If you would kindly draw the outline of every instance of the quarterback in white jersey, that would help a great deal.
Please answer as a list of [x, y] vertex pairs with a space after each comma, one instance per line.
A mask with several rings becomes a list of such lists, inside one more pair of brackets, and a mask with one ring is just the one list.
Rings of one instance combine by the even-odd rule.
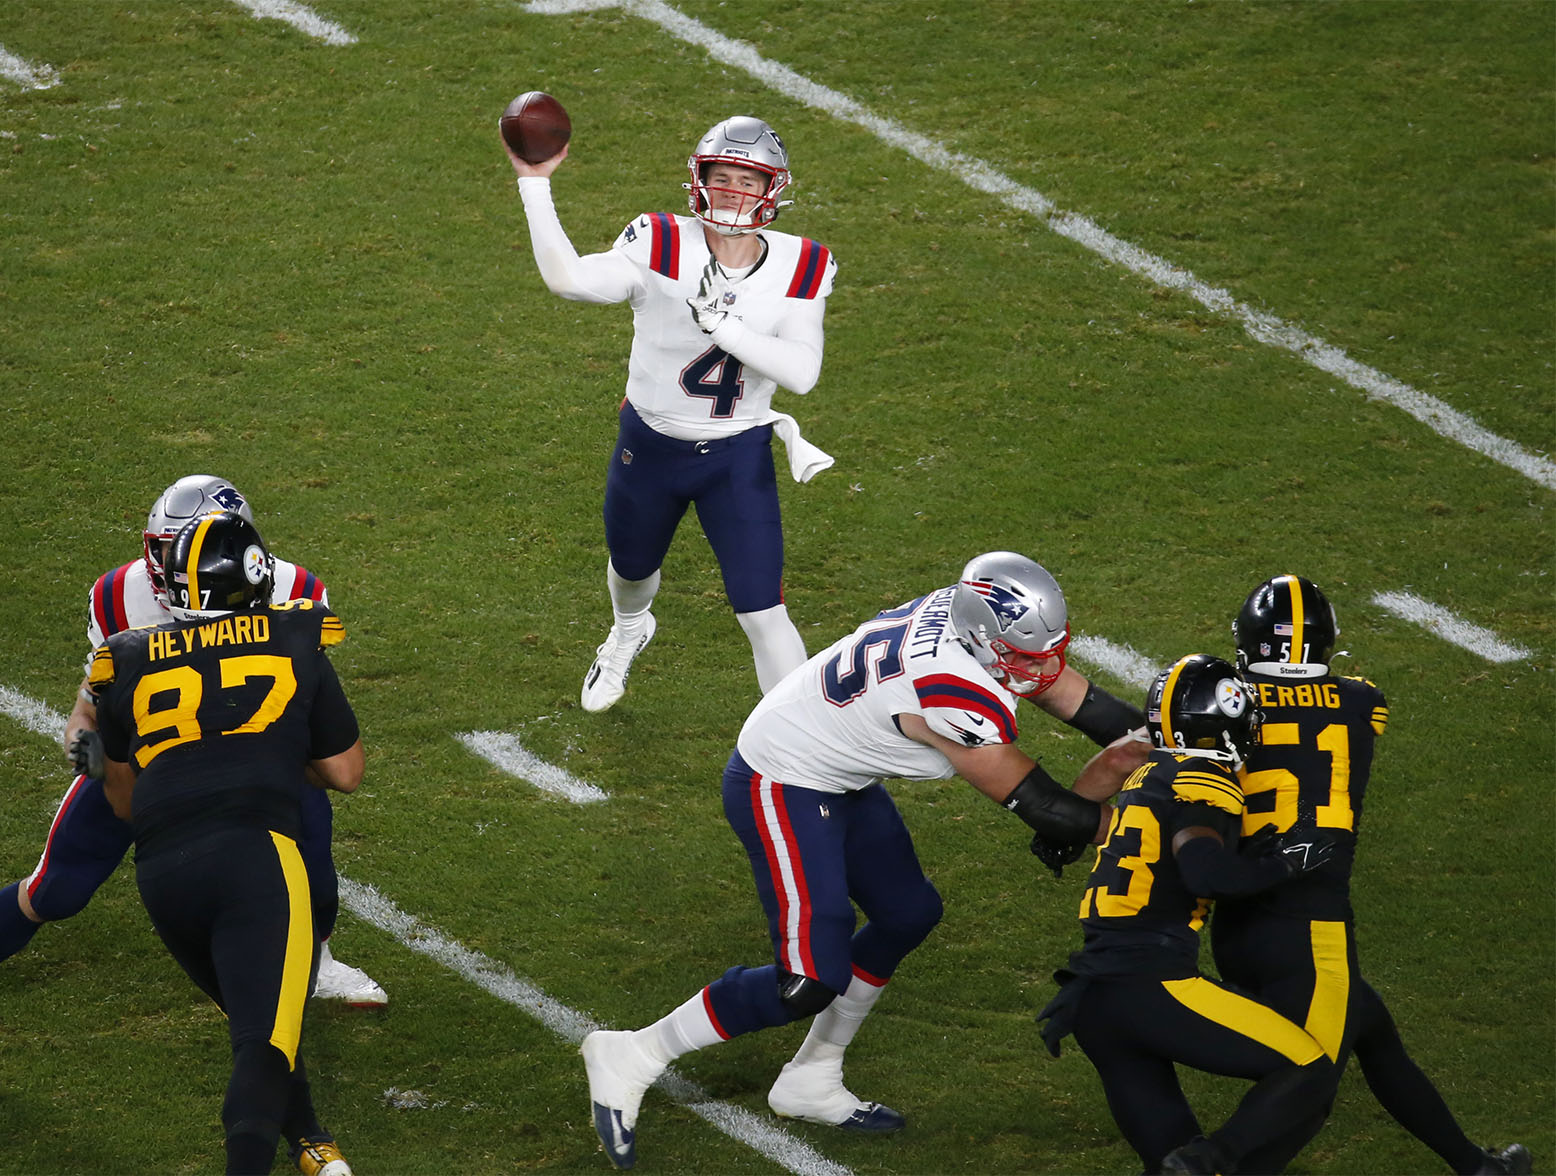
[[626, 1169], [635, 1161], [635, 1123], [643, 1091], [674, 1058], [740, 1034], [815, 1016], [806, 1039], [768, 1093], [775, 1113], [861, 1132], [890, 1132], [905, 1125], [902, 1113], [855, 1096], [843, 1083], [843, 1054], [900, 963], [937, 925], [943, 910], [939, 894], [923, 872], [907, 828], [881, 781], [887, 778], [940, 779], [956, 775], [1021, 818], [1043, 839], [1070, 851], [1102, 839], [1107, 799], [1149, 752], [1124, 727], [1065, 790], [1015, 744], [1018, 697], [1036, 698], [1061, 680], [1069, 634], [1066, 606], [1057, 584], [1038, 564], [1013, 552], [993, 552], [970, 561], [958, 583], [878, 615], [805, 663], [765, 696], [749, 716], [723, 774], [723, 810], [746, 851], [773, 945], [772, 965], [732, 968], [661, 1019], [635, 1032], [591, 1032], [582, 1044], [597, 1132], [613, 1163]]
[[[89, 762], [98, 724], [94, 700], [85, 678], [65, 727], [65, 740], [77, 772], [56, 813], [34, 873], [0, 892], [0, 960], [20, 951], [42, 923], [76, 915], [117, 867], [132, 840], [130, 826], [113, 814], [102, 792], [101, 773]], [[112, 635], [131, 628], [160, 625], [171, 621], [162, 580], [164, 550], [187, 521], [215, 511], [230, 510], [253, 522], [249, 502], [229, 481], [209, 475], [187, 475], [166, 488], [149, 511], [141, 557], [104, 573], [94, 583], [88, 599], [88, 656]], [[322, 790], [310, 789], [303, 802], [304, 827], [300, 845], [308, 871], [318, 933], [327, 939], [338, 912], [338, 888], [331, 852], [332, 809]], [[361, 970], [335, 960], [326, 942], [322, 947], [314, 995], [361, 1007], [383, 1005], [388, 999], [382, 987]], [[275, 559], [272, 604], [302, 599], [328, 604], [324, 583], [300, 565]]]
[[651, 607], [665, 555], [687, 507], [693, 506], [719, 562], [727, 595], [752, 648], [758, 684], [765, 692], [806, 659], [803, 641], [788, 615], [782, 593], [783, 540], [770, 437], [775, 430], [786, 444], [792, 475], [802, 482], [831, 464], [831, 458], [803, 439], [793, 418], [772, 408], [778, 387], [803, 395], [815, 386], [822, 366], [824, 304], [832, 289], [837, 263], [825, 245], [771, 229], [791, 179], [785, 146], [767, 123], [740, 116], [720, 122], [703, 137], [689, 159], [689, 215], [643, 214], [626, 225], [609, 251], [579, 256], [562, 226], [551, 198], [550, 177], [568, 152], [530, 164], [504, 146], [517, 174], [537, 268], [550, 291], [569, 300], [631, 304], [635, 325], [618, 441], [609, 469], [604, 506], [613, 625], [585, 679], [580, 701], [587, 711], [604, 711], [622, 697], [630, 664], [656, 632]]

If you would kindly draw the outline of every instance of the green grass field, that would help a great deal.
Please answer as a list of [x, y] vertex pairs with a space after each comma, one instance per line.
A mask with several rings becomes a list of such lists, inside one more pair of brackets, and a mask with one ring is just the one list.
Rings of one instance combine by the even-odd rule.
[[[602, 250], [636, 213], [683, 210], [684, 161], [697, 136], [725, 115], [756, 112], [784, 135], [797, 181], [781, 227], [826, 242], [840, 260], [821, 382], [807, 399], [779, 398], [838, 465], [806, 486], [785, 482], [788, 606], [814, 651], [875, 611], [949, 582], [972, 553], [1011, 547], [1042, 560], [1064, 585], [1076, 630], [1163, 662], [1194, 649], [1230, 653], [1229, 621], [1248, 589], [1273, 572], [1300, 571], [1324, 585], [1340, 613], [1344, 662], [1388, 691], [1393, 719], [1372, 778], [1355, 893], [1364, 968], [1473, 1139], [1527, 1144], [1547, 1171], [1556, 1156], [1556, 849], [1552, 487], [1276, 345], [1176, 283], [1130, 269], [979, 187], [976, 164], [1469, 419], [1547, 471], [1556, 436], [1555, 8], [1548, 3], [715, 2], [548, 13], [505, 1], [326, 0], [312, 9], [358, 38], [340, 47], [227, 2], [10, 2], [0, 9], [0, 54], [56, 69], [59, 83], [39, 90], [0, 74], [0, 686], [64, 713], [80, 678], [87, 587], [135, 554], [147, 506], [179, 474], [215, 471], [243, 487], [275, 552], [321, 574], [350, 634], [334, 658], [365, 727], [368, 782], [335, 808], [340, 872], [585, 1017], [616, 1028], [645, 1024], [736, 963], [764, 963], [769, 949], [743, 856], [720, 813], [717, 776], [757, 691], [745, 640], [724, 602], [712, 553], [689, 520], [665, 564], [657, 635], [614, 711], [582, 713], [578, 684], [609, 622], [600, 500], [631, 333], [628, 310], [560, 302], [540, 284], [495, 119], [516, 92], [547, 89], [573, 114], [573, 151], [552, 186], [579, 250]], [[884, 1141], [787, 1126], [779, 1138], [853, 1174], [1134, 1172], [1083, 1055], [1046, 1056], [1033, 1021], [1078, 933], [1079, 873], [1055, 881], [1026, 853], [1024, 827], [956, 782], [892, 786], [948, 915], [901, 971], [848, 1056], [851, 1088], [904, 1110], [910, 1129]], [[220, 1168], [225, 1029], [150, 933], [126, 865], [78, 918], [44, 930], [0, 971], [0, 1173], [197, 1172]], [[608, 1172], [591, 1129], [582, 1067], [571, 1041], [381, 928], [344, 912], [333, 946], [390, 990], [381, 1014], [313, 1008], [306, 1041], [319, 1109], [359, 1173]], [[0, 884], [30, 871], [68, 774], [56, 743], [0, 716]], [[1328, 1125], [1292, 1168], [1299, 1173], [1415, 1173], [1444, 1168], [1379, 1109], [1352, 1068]], [[655, 1090], [639, 1121], [639, 1171], [766, 1174], [786, 1169]], [[705, 1094], [772, 1125], [764, 1094], [803, 1031], [738, 1038], [677, 1065]], [[497, 730], [612, 796], [578, 807], [495, 770], [455, 736]], [[1528, 652], [1497, 663], [1375, 604], [1377, 592], [1410, 592]], [[963, 159], [940, 167], [800, 94], [796, 74]], [[1021, 742], [1065, 779], [1085, 761], [1086, 741], [1030, 711]], [[749, 47], [765, 73], [712, 57], [668, 12]], [[1190, 1075], [1185, 1084], [1209, 1124], [1226, 1114], [1241, 1085]], [[1121, 694], [1136, 687], [1080, 661]]]

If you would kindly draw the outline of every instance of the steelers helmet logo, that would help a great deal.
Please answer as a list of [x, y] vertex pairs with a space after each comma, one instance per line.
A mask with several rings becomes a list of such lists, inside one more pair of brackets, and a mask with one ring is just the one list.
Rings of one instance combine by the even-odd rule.
[[244, 574], [249, 583], [257, 586], [263, 581], [266, 571], [266, 562], [264, 550], [259, 545], [249, 545], [244, 552], [242, 560]]
[[1247, 709], [1248, 701], [1246, 693], [1240, 684], [1232, 679], [1223, 679], [1218, 682], [1216, 689], [1216, 704], [1223, 713], [1234, 718], [1241, 717]]

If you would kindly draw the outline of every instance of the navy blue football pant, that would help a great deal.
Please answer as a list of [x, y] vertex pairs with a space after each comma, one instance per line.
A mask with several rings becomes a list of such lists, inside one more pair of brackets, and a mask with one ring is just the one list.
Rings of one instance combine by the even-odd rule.
[[668, 437], [645, 424], [630, 404], [622, 404], [619, 433], [608, 471], [603, 514], [607, 544], [616, 573], [627, 580], [645, 580], [661, 567], [678, 526], [689, 506], [695, 506], [697, 517], [719, 563], [728, 599], [736, 613], [759, 612], [782, 604], [783, 541], [779, 500], [771, 446], [771, 426], [758, 426], [727, 438], [695, 442]]
[[[98, 780], [77, 775], [58, 808], [35, 872], [21, 882], [35, 911], [46, 921], [56, 921], [77, 915], [116, 868], [133, 842], [131, 827], [115, 816]], [[315, 925], [322, 939], [331, 934], [338, 912], [338, 885], [331, 853], [333, 811], [325, 791], [307, 786], [302, 799], [299, 846], [309, 877]], [[14, 954], [30, 937], [31, 924], [11, 902], [0, 904], [0, 924], [14, 918], [28, 924], [19, 940], [0, 931], [0, 942], [10, 947], [4, 955]]]
[[[725, 815], [746, 850], [774, 949], [775, 964], [760, 968], [734, 967], [707, 988], [707, 1001], [719, 1030], [726, 1038], [795, 1020], [778, 996], [784, 973], [808, 976], [841, 994], [856, 971], [875, 984], [885, 984], [902, 960], [932, 931], [944, 912], [940, 896], [923, 872], [904, 822], [886, 790], [879, 784], [854, 792], [835, 794], [775, 782], [754, 771], [737, 752], [731, 756], [722, 778]], [[866, 924], [855, 933], [855, 903], [866, 917]]]

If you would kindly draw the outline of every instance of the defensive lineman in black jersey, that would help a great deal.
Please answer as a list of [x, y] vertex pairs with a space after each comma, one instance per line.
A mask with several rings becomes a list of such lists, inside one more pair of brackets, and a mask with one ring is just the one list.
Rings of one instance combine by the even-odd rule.
[[[1258, 858], [1234, 852], [1245, 801], [1233, 769], [1253, 743], [1259, 715], [1232, 666], [1218, 658], [1196, 655], [1179, 660], [1157, 677], [1148, 695], [1146, 719], [1156, 749], [1116, 795], [1109, 833], [1096, 858], [1080, 908], [1085, 945], [1056, 976], [1062, 991], [1039, 1015], [1052, 1053], [1070, 1032], [1098, 1070], [1113, 1117], [1149, 1173], [1249, 1171], [1240, 1161], [1261, 1142], [1315, 1120], [1333, 1080], [1333, 1065], [1313, 1038], [1276, 1011], [1199, 973], [1199, 932], [1214, 897], [1262, 891], [1318, 864], [1330, 847], [1299, 832], [1272, 841]], [[1175, 1064], [1256, 1081], [1227, 1122], [1205, 1139], [1178, 1082]]]
[[302, 792], [311, 782], [349, 793], [360, 783], [363, 761], [357, 721], [324, 651], [345, 636], [342, 624], [328, 609], [306, 600], [268, 609], [271, 560], [252, 522], [224, 511], [190, 522], [175, 538], [166, 561], [172, 624], [119, 632], [94, 651], [90, 669], [106, 763], [105, 790], [118, 816], [133, 823], [137, 885], [157, 932], [181, 967], [227, 1014], [234, 1064], [222, 1112], [229, 1173], [269, 1172], [281, 1133], [301, 1141], [297, 1163], [304, 1172], [349, 1176], [350, 1170], [315, 1116], [299, 1047], [304, 1004], [318, 959], [307, 875], [297, 848]]
[[[1265, 718], [1259, 739], [1239, 773], [1247, 804], [1241, 833], [1248, 838], [1283, 834], [1299, 822], [1314, 825], [1336, 845], [1330, 861], [1274, 890], [1217, 903], [1211, 937], [1216, 966], [1224, 978], [1245, 988], [1306, 1029], [1337, 1064], [1336, 1081], [1354, 1050], [1367, 1083], [1386, 1110], [1459, 1173], [1527, 1173], [1531, 1158], [1519, 1143], [1494, 1152], [1469, 1141], [1433, 1084], [1407, 1054], [1385, 1003], [1359, 972], [1350, 894], [1351, 876], [1376, 739], [1384, 733], [1390, 713], [1383, 692], [1369, 680], [1331, 676], [1329, 664], [1339, 630], [1331, 604], [1312, 580], [1283, 574], [1261, 583], [1246, 599], [1233, 625], [1238, 660]], [[1305, 1131], [1262, 1146], [1247, 1158], [1252, 1170], [1279, 1172], [1311, 1133]]]

